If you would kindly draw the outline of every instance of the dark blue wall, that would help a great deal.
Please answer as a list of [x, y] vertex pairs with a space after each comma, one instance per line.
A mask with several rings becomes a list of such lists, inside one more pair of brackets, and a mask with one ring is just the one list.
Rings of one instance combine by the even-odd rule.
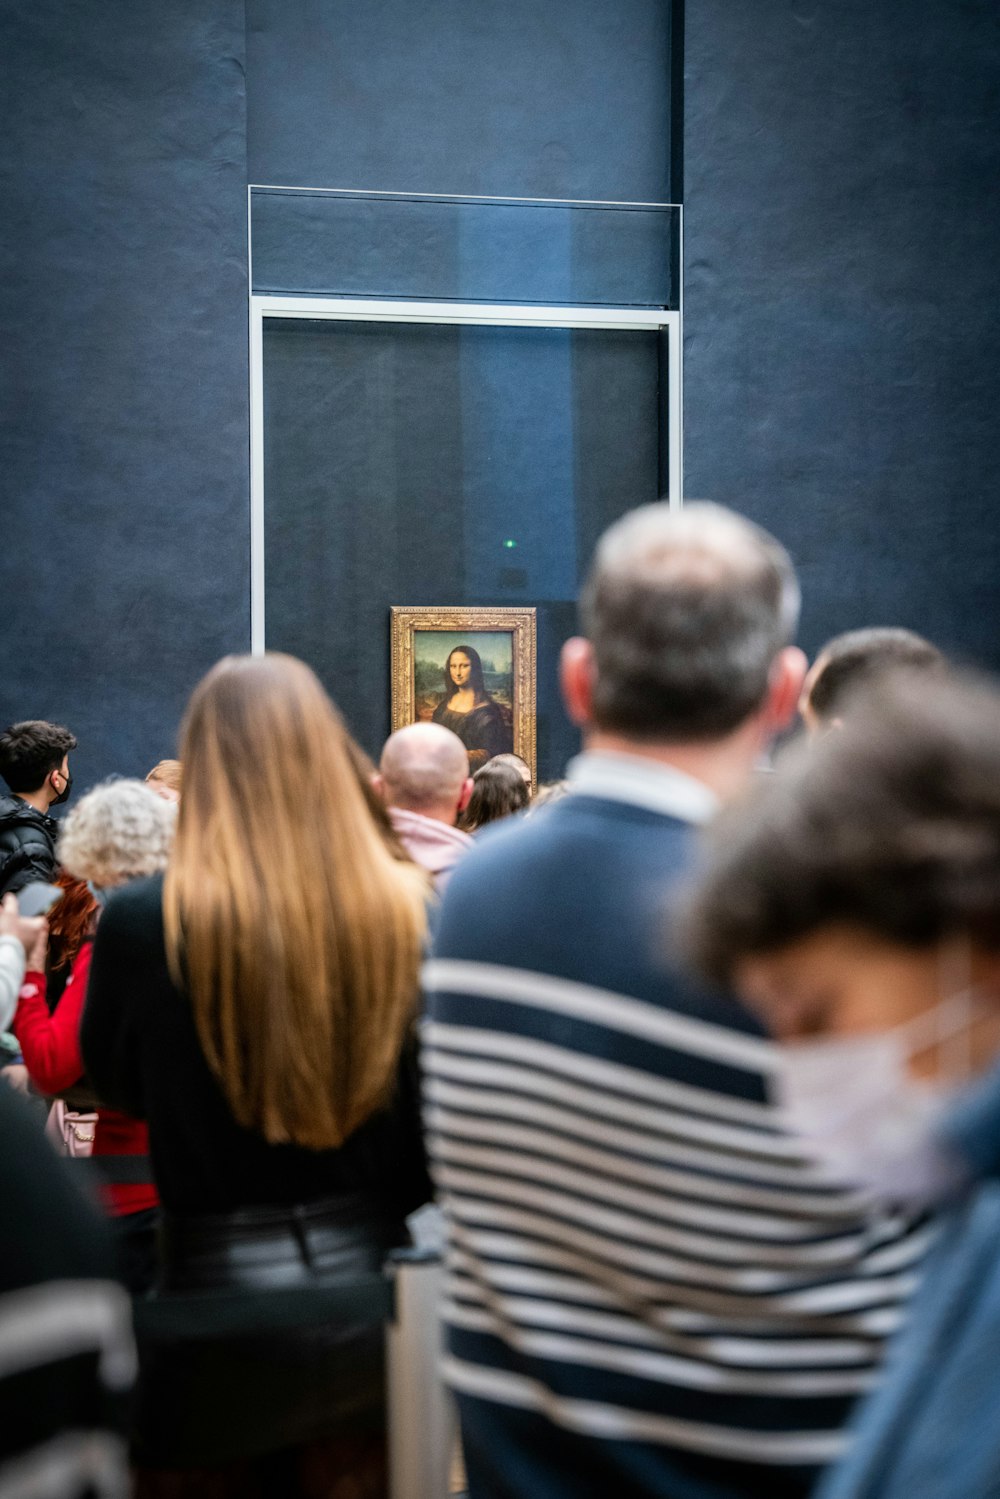
[[176, 0], [158, 7], [121, 0], [0, 0], [0, 49], [6, 68], [0, 174], [5, 250], [0, 302], [4, 339], [0, 421], [2, 673], [0, 722], [31, 715], [65, 720], [81, 737], [76, 769], [82, 785], [111, 771], [140, 772], [171, 748], [186, 694], [205, 667], [222, 653], [249, 645], [246, 180], [475, 193], [661, 199], [669, 194], [670, 8], [660, 0], [476, 0], [367, 0]]
[[248, 152], [250, 180], [258, 183], [418, 192], [664, 201], [669, 190], [670, 5], [664, 0], [367, 0], [247, 0]]
[[5, 252], [0, 283], [3, 385], [0, 394], [0, 602], [3, 658], [0, 723], [35, 715], [65, 721], [81, 739], [75, 768], [81, 785], [109, 772], [144, 773], [156, 759], [172, 753], [179, 713], [194, 681], [219, 654], [249, 645], [244, 18], [241, 0], [171, 0], [163, 6], [128, 1], [7, 0], [0, 11], [6, 118], [0, 136], [0, 204]]
[[876, 622], [909, 625], [966, 655], [1000, 666], [1000, 450], [996, 441], [1000, 370], [996, 319], [1000, 232], [996, 195], [1000, 172], [1000, 9], [993, 0], [752, 0], [688, 0], [686, 26], [686, 493], [728, 501], [769, 525], [790, 544], [802, 573], [805, 595], [804, 642], [812, 648], [840, 629]]
[[[0, 52], [6, 65], [0, 171], [4, 234], [0, 416], [2, 720], [35, 714], [67, 720], [81, 736], [80, 777], [140, 770], [169, 750], [186, 691], [214, 657], [248, 645], [248, 586], [245, 182], [251, 180], [454, 192], [662, 199], [676, 182], [680, 140], [669, 128], [672, 51], [667, 0], [425, 0], [175, 0], [159, 8], [115, 0], [0, 0]], [[686, 81], [687, 319], [686, 406], [688, 492], [727, 500], [769, 524], [790, 543], [805, 577], [807, 645], [845, 626], [880, 620], [910, 624], [971, 655], [998, 662], [997, 364], [995, 314], [1000, 219], [992, 206], [1000, 155], [996, 118], [1000, 15], [992, 0], [753, 0], [688, 0]]]

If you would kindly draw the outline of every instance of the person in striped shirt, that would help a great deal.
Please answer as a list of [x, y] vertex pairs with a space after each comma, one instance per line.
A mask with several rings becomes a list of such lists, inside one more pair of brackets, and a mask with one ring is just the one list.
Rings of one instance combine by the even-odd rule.
[[747, 782], [766, 744], [792, 718], [806, 663], [793, 643], [799, 592], [788, 554], [765, 532], [720, 507], [698, 504], [677, 512], [656, 504], [631, 512], [602, 537], [581, 604], [586, 637], [567, 642], [561, 663], [564, 699], [586, 745], [569, 770], [571, 793], [537, 817], [487, 836], [452, 878], [425, 978], [428, 1000], [423, 1039], [426, 1120], [434, 1175], [447, 1226], [446, 1375], [458, 1399], [471, 1499], [609, 1499], [619, 1495], [691, 1499], [799, 1499], [843, 1448], [845, 1417], [876, 1379], [886, 1337], [898, 1326], [929, 1235], [922, 1224], [882, 1211], [836, 1180], [782, 1127], [768, 1096], [780, 1055], [757, 1021], [730, 996], [703, 988], [673, 957], [664, 931], [697, 855], [698, 827]]

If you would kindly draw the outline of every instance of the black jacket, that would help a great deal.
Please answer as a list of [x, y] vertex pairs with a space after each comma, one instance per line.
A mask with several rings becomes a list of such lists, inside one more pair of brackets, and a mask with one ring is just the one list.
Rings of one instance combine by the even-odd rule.
[[39, 811], [15, 794], [0, 798], [0, 898], [10, 892], [16, 893], [32, 882], [52, 880], [56, 868], [55, 847], [58, 825], [54, 819]]
[[[132, 1355], [130, 1306], [123, 1290], [114, 1280], [114, 1255], [106, 1224], [85, 1199], [75, 1170], [55, 1157], [28, 1104], [0, 1083], [0, 1191], [4, 1230], [0, 1246], [0, 1345], [6, 1353], [0, 1375], [0, 1485], [5, 1493], [44, 1493], [74, 1499], [93, 1494], [95, 1469], [109, 1463], [108, 1482], [100, 1492], [128, 1492], [123, 1460], [106, 1447], [110, 1431], [120, 1432], [125, 1423], [124, 1388]], [[37, 1471], [39, 1487], [27, 1475]]]

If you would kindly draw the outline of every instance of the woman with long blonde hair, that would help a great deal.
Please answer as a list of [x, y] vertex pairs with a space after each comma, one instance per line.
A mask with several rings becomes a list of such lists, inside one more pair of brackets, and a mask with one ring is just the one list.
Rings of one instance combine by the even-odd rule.
[[[175, 845], [166, 876], [133, 887], [112, 902], [100, 927], [83, 1030], [84, 1056], [98, 1093], [148, 1121], [151, 1153], [164, 1210], [162, 1292], [283, 1287], [356, 1277], [378, 1269], [388, 1249], [405, 1240], [404, 1216], [428, 1198], [412, 1045], [427, 890], [419, 870], [395, 859], [372, 818], [353, 743], [312, 670], [288, 655], [224, 658], [195, 689], [181, 732], [184, 786]], [[381, 1327], [374, 1325], [243, 1333], [158, 1353], [145, 1369], [140, 1419], [143, 1464], [149, 1469], [180, 1468], [175, 1489], [163, 1472], [147, 1475], [147, 1493], [199, 1495], [199, 1469], [213, 1465], [211, 1494], [244, 1493], [265, 1460], [270, 1485], [277, 1485], [275, 1452], [285, 1452], [280, 1480], [295, 1494], [301, 1465], [325, 1475], [318, 1493], [338, 1495], [339, 1467], [351, 1468], [352, 1496], [382, 1493]], [[219, 1488], [219, 1463], [231, 1466], [232, 1488]]]

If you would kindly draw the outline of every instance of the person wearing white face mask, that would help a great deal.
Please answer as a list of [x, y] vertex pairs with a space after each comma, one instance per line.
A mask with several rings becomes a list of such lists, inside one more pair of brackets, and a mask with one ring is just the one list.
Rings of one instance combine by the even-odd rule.
[[937, 1244], [888, 1359], [885, 1380], [860, 1409], [850, 1452], [822, 1483], [815, 1499], [993, 1499], [1000, 1490], [1000, 1389], [994, 1371], [1000, 1332], [1000, 750], [1000, 690], [984, 682], [944, 677], [933, 683], [897, 680], [872, 695], [841, 733], [786, 758], [750, 802], [719, 818], [689, 911], [683, 940], [702, 972], [732, 984], [787, 1045], [771, 1083], [775, 1098], [833, 1177], [850, 1180], [889, 1206], [926, 1206], [939, 1212]]
[[[973, 1035], [977, 1024], [990, 1015], [988, 997], [972, 981], [973, 955], [968, 938], [945, 941], [937, 953], [937, 996], [930, 1005], [888, 1028], [798, 1043], [787, 1052], [785, 1067], [774, 1076], [772, 1089], [790, 1130], [806, 1138], [838, 1182], [854, 1182], [888, 1205], [922, 1210], [954, 1197], [968, 1182], [969, 1171], [961, 1157], [939, 1133], [957, 1089], [974, 1077]], [[746, 960], [743, 991], [752, 999], [758, 986], [764, 1010], [774, 975], [770, 960]], [[936, 1057], [934, 1067], [910, 1070], [915, 1059]], [[920, 988], [903, 989], [903, 998], [922, 999]], [[844, 933], [837, 944], [843, 955]]]

